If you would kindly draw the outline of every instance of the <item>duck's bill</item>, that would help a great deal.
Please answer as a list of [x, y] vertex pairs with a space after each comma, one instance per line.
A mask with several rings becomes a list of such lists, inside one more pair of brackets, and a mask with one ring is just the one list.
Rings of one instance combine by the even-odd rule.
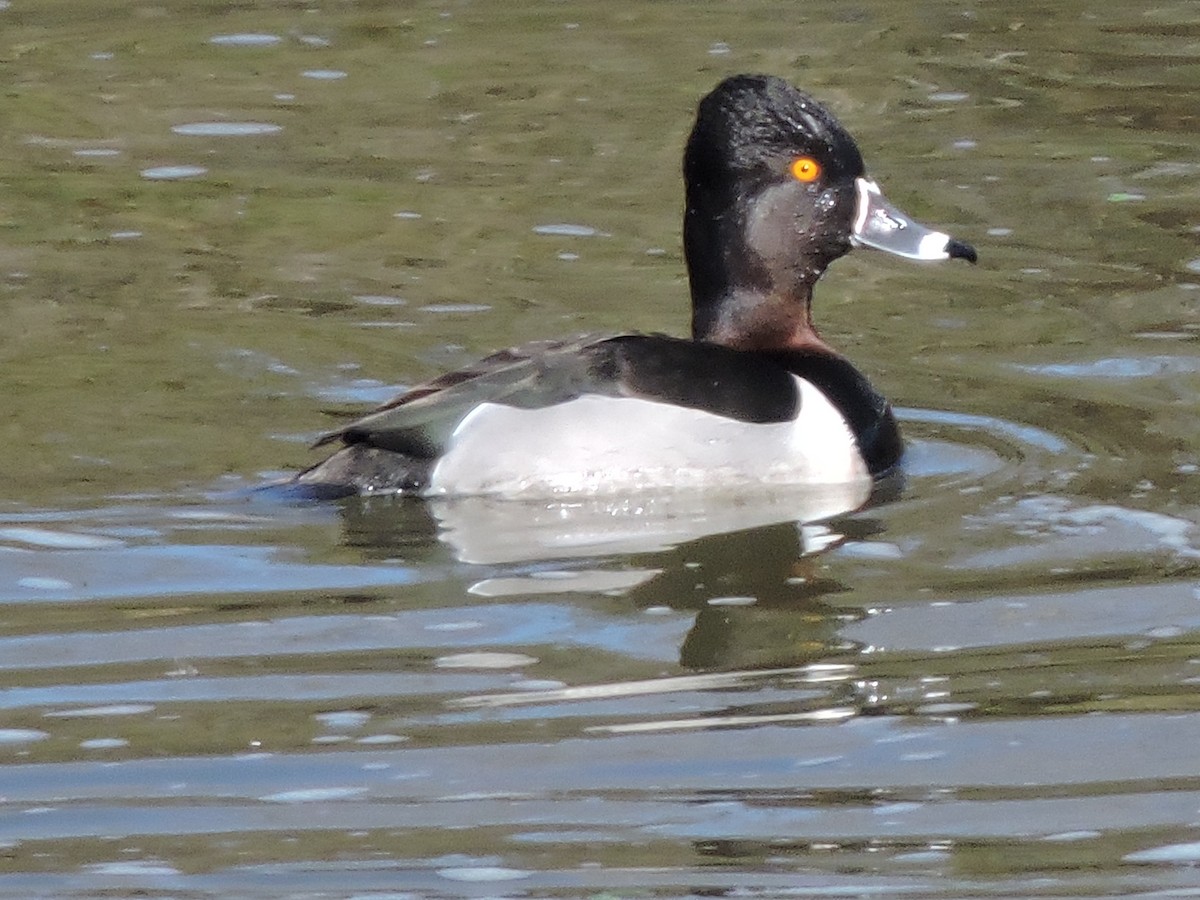
[[857, 208], [853, 226], [853, 240], [855, 244], [885, 251], [906, 258], [918, 260], [940, 260], [959, 258], [975, 263], [977, 259], [976, 251], [971, 245], [921, 225], [893, 206], [884, 197], [875, 181], [861, 177], [856, 180]]

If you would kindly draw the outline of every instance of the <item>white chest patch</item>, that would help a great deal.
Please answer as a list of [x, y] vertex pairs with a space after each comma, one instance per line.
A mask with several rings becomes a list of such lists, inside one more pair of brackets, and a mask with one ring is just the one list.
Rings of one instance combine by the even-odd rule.
[[796, 377], [802, 401], [796, 420], [771, 424], [751, 424], [692, 409], [635, 398], [613, 398], [590, 395], [543, 409], [524, 409], [484, 403], [463, 419], [453, 434], [449, 448], [433, 469], [427, 495], [497, 494], [528, 497], [568, 493], [599, 494], [651, 489], [735, 487], [739, 485], [833, 484], [871, 480], [848, 425], [831, 403], [811, 383]]

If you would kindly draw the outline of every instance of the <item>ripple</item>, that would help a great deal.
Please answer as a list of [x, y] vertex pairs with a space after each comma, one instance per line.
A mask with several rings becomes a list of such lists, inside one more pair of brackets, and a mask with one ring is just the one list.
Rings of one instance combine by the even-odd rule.
[[410, 739], [404, 736], [390, 733], [384, 733], [364, 736], [356, 739], [355, 743], [362, 745], [380, 745], [402, 743], [406, 742]]
[[207, 168], [196, 165], [170, 165], [147, 168], [140, 171], [140, 176], [149, 180], [175, 180], [199, 176], [207, 173]]
[[438, 874], [449, 880], [464, 882], [487, 882], [516, 880], [529, 877], [531, 873], [527, 871], [495, 866], [481, 866], [477, 867], [446, 868], [438, 870]]
[[653, 574], [640, 571], [621, 572], [588, 569], [562, 573], [568, 576], [565, 580], [547, 580], [542, 572], [528, 577], [513, 576], [483, 579], [471, 585], [467, 592], [471, 595], [489, 597], [512, 596], [529, 596], [535, 594], [555, 594], [570, 592], [624, 591], [645, 582]]
[[38, 590], [54, 591], [61, 590], [68, 590], [74, 587], [73, 583], [67, 580], [53, 577], [29, 576], [18, 579], [18, 586], [29, 589]]
[[302, 77], [316, 80], [329, 81], [340, 80], [348, 77], [348, 73], [342, 70], [326, 69], [305, 70], [301, 74]]
[[584, 225], [564, 223], [537, 225], [532, 228], [533, 233], [548, 236], [591, 237], [599, 235], [597, 229]]
[[1088, 361], [1069, 363], [1017, 364], [1012, 367], [1018, 370], [1035, 374], [1056, 377], [1110, 379], [1118, 380], [1149, 377], [1167, 374], [1192, 374], [1200, 372], [1200, 359], [1190, 356], [1157, 355], [1146, 357], [1111, 357]]
[[46, 739], [49, 735], [47, 732], [36, 729], [11, 728], [0, 729], [0, 745], [33, 742]]
[[1005, 461], [993, 451], [977, 446], [970, 446], [944, 440], [918, 439], [907, 440], [902, 464], [905, 474], [916, 477], [961, 476], [980, 478], [1004, 468]]
[[331, 729], [350, 729], [359, 728], [366, 724], [371, 717], [369, 713], [348, 710], [317, 714], [313, 717], [325, 727]]
[[153, 711], [155, 707], [151, 704], [112, 704], [109, 705], [48, 712], [43, 714], [45, 718], [75, 718], [79, 717], [92, 718], [137, 715]]
[[286, 803], [325, 802], [333, 800], [347, 799], [361, 795], [366, 792], [366, 788], [360, 787], [329, 787], [323, 788], [300, 789], [280, 792], [263, 796], [258, 799], [269, 802]]
[[1085, 840], [1093, 840], [1103, 836], [1102, 832], [1088, 829], [1054, 833], [1046, 835], [1043, 840], [1047, 842], [1071, 842]]
[[85, 550], [110, 548], [124, 546], [121, 541], [111, 538], [28, 527], [9, 527], [0, 529], [0, 540], [4, 540], [28, 545], [58, 549], [78, 549]]
[[475, 620], [462, 620], [458, 621], [440, 622], [425, 626], [426, 630], [438, 632], [457, 632], [475, 630], [483, 627], [483, 622]]
[[923, 751], [905, 754], [902, 754], [899, 758], [901, 762], [929, 762], [944, 759], [947, 755], [946, 751]]
[[488, 670], [518, 668], [539, 662], [536, 658], [522, 654], [498, 652], [470, 652], [439, 657], [434, 662], [435, 668], [478, 669], [484, 669]]
[[840, 557], [870, 560], [899, 560], [904, 558], [904, 550], [895, 543], [880, 541], [847, 541], [840, 546], [837, 551]]
[[966, 430], [984, 430], [1006, 439], [1033, 446], [1041, 450], [1053, 453], [1069, 452], [1073, 449], [1068, 442], [1051, 433], [1035, 427], [984, 415], [959, 413], [936, 410], [909, 408], [896, 410], [896, 416], [902, 422], [912, 422], [950, 426]]
[[119, 738], [98, 738], [83, 741], [79, 743], [80, 748], [91, 750], [117, 749], [126, 747], [130, 744], [128, 740]]
[[111, 862], [92, 864], [85, 867], [86, 871], [96, 874], [114, 876], [177, 875], [181, 874], [180, 870], [160, 862], [140, 861], [130, 861], [126, 862]]
[[430, 313], [441, 314], [456, 314], [482, 312], [490, 310], [491, 306], [486, 304], [466, 303], [447, 303], [443, 304], [432, 304], [420, 307], [421, 311]]
[[322, 400], [340, 403], [382, 404], [401, 394], [408, 388], [404, 385], [392, 384], [372, 379], [356, 379], [348, 382], [320, 387], [312, 391], [313, 395]]
[[710, 606], [751, 606], [758, 602], [756, 597], [750, 596], [723, 596], [708, 599], [706, 603]]
[[259, 47], [279, 44], [283, 39], [277, 35], [261, 33], [236, 33], [230, 34], [217, 35], [209, 39], [210, 44], [222, 46], [252, 46]]
[[272, 134], [282, 131], [282, 126], [269, 123], [255, 122], [197, 122], [178, 125], [171, 128], [174, 133], [187, 136], [250, 136]]
[[1158, 847], [1126, 854], [1122, 859], [1126, 862], [1139, 863], [1157, 863], [1190, 864], [1200, 863], [1200, 842], [1165, 845]]
[[1081, 540], [1094, 548], [1100, 548], [1100, 535], [1106, 533], [1119, 535], [1115, 543], [1128, 552], [1141, 545], [1147, 550], [1166, 549], [1186, 558], [1200, 558], [1200, 550], [1192, 545], [1190, 538], [1195, 526], [1191, 519], [1154, 511], [1129, 508], [1113, 504], [1092, 504], [1077, 506], [1065, 498], [1054, 496], [1035, 496], [1019, 499], [992, 517], [994, 521], [1006, 521], [1026, 532], [1047, 537], [1054, 536]]
[[353, 295], [352, 299], [365, 305], [376, 306], [403, 306], [407, 302], [402, 298], [390, 295]]

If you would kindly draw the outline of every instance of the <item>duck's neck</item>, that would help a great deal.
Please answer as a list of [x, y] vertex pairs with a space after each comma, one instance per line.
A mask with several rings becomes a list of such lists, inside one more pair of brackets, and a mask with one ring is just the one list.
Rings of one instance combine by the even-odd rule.
[[692, 337], [736, 348], [756, 350], [815, 348], [829, 350], [814, 326], [811, 311], [813, 288], [831, 259], [809, 256], [797, 251], [806, 242], [799, 240], [787, 206], [771, 202], [770, 188], [749, 207], [707, 196], [703, 190], [691, 190], [684, 220], [684, 242], [693, 306]]
[[693, 338], [744, 350], [813, 349], [832, 351], [819, 335], [811, 317], [811, 285], [802, 293], [764, 293], [744, 287], [733, 288], [720, 295], [697, 291], [693, 286], [693, 307], [692, 330]]
[[744, 350], [817, 349], [833, 352], [820, 336], [812, 318], [813, 285], [819, 273], [804, 278], [796, 269], [769, 268], [745, 248], [730, 251], [726, 244], [727, 251], [718, 255], [699, 256], [689, 248], [688, 254], [690, 285], [693, 305], [692, 338]]

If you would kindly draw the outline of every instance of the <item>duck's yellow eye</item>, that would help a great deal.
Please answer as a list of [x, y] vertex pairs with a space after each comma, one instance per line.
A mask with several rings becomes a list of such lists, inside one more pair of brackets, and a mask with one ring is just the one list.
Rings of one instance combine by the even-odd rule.
[[811, 157], [806, 156], [798, 158], [791, 163], [790, 168], [791, 175], [797, 180], [804, 183], [811, 183], [819, 178], [822, 170], [820, 165], [816, 160]]

